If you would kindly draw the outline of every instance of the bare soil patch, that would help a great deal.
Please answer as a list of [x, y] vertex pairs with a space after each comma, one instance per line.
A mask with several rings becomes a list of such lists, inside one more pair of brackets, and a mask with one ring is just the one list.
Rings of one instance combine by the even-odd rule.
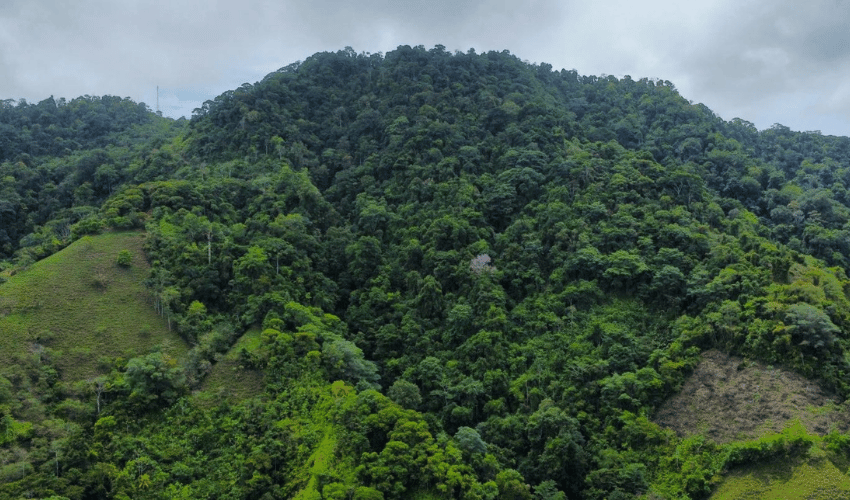
[[850, 426], [850, 407], [847, 403], [837, 404], [837, 396], [824, 390], [816, 383], [790, 371], [734, 356], [714, 350], [704, 352], [701, 361], [680, 392], [664, 403], [656, 413], [654, 421], [660, 425], [672, 429], [682, 437], [701, 433], [719, 443], [758, 437], [768, 432], [778, 432], [791, 420], [799, 418], [809, 431], [823, 435], [834, 429], [846, 432]]

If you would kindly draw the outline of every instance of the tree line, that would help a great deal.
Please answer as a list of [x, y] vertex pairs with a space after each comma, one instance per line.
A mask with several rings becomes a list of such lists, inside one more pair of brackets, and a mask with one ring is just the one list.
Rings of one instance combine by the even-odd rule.
[[[9, 374], [4, 406], [7, 450], [32, 450], [7, 461], [1, 492], [75, 498], [289, 498], [450, 498], [623, 499], [648, 495], [705, 499], [725, 468], [780, 453], [798, 454], [817, 437], [789, 432], [763, 441], [722, 445], [672, 433], [652, 422], [653, 411], [680, 388], [704, 349], [716, 348], [786, 366], [825, 384], [843, 399], [848, 393], [848, 320], [846, 159], [848, 139], [775, 127], [761, 132], [743, 120], [723, 121], [704, 106], [687, 102], [670, 82], [596, 77], [524, 63], [508, 52], [450, 53], [440, 47], [401, 47], [387, 54], [321, 53], [202, 104], [187, 125], [154, 116], [148, 110], [111, 100], [129, 115], [111, 143], [56, 156], [20, 152], [3, 164], [5, 231], [4, 266], [24, 266], [80, 235], [110, 229], [145, 230], [152, 271], [147, 283], [153, 305], [193, 349], [180, 361], [157, 352], [112, 364], [92, 391], [69, 391], [49, 370], [49, 355], [25, 368], [53, 397], [31, 428], [15, 393], [32, 387]], [[263, 394], [208, 403], [189, 395], [248, 331], [255, 339], [237, 351], [242, 370], [263, 374]], [[827, 436], [835, 453], [847, 453], [845, 435]], [[36, 111], [20, 104], [8, 112], [28, 116]], [[126, 126], [139, 108], [147, 121]], [[51, 425], [65, 428], [50, 444]]]

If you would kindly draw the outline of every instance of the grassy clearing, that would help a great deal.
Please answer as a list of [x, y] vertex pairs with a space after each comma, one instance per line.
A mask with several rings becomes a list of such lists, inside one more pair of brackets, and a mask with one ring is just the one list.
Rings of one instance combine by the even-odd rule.
[[318, 488], [318, 476], [325, 474], [331, 470], [331, 462], [334, 456], [334, 452], [336, 445], [335, 435], [329, 434], [325, 434], [308, 461], [309, 471], [309, 480], [307, 486], [297, 494], [295, 495], [294, 500], [305, 500], [322, 497]]
[[[103, 371], [104, 361], [117, 357], [130, 357], [146, 353], [158, 345], [175, 358], [186, 352], [186, 346], [176, 334], [168, 331], [165, 321], [157, 315], [150, 301], [150, 295], [142, 283], [150, 271], [143, 252], [144, 234], [137, 232], [115, 232], [82, 238], [61, 251], [33, 265], [27, 270], [10, 277], [5, 284], [0, 285], [0, 366], [8, 366], [42, 345], [61, 353], [56, 364], [64, 381], [81, 380], [95, 376]], [[124, 249], [132, 254], [129, 268], [117, 265], [117, 256]]]
[[352, 403], [357, 397], [353, 388], [340, 382], [335, 382], [328, 393], [327, 388], [321, 389], [321, 396], [311, 410], [308, 418], [302, 421], [285, 419], [277, 424], [291, 428], [296, 436], [299, 432], [322, 436], [303, 467], [297, 474], [305, 486], [291, 498], [298, 500], [309, 500], [327, 498], [319, 488], [321, 478], [334, 477], [341, 485], [352, 485], [357, 483], [354, 465], [348, 459], [341, 460], [336, 451], [340, 437], [338, 428], [331, 420], [332, 408]]
[[218, 398], [225, 396], [234, 398], [238, 400], [247, 399], [262, 394], [264, 386], [262, 371], [247, 369], [241, 366], [238, 359], [238, 354], [243, 347], [250, 352], [257, 348], [260, 343], [260, 329], [254, 329], [247, 332], [234, 344], [229, 351], [214, 364], [211, 373], [204, 379], [201, 390], [205, 393], [214, 395]]
[[723, 476], [723, 481], [710, 498], [714, 500], [741, 499], [820, 500], [850, 498], [850, 478], [846, 473], [849, 465], [845, 457], [826, 452], [820, 437], [833, 430], [846, 432], [850, 424], [849, 403], [836, 404], [834, 395], [825, 391], [812, 381], [787, 370], [715, 351], [707, 351], [679, 393], [663, 404], [654, 417], [656, 422], [675, 431], [681, 436], [691, 436], [697, 433], [719, 443], [730, 443], [769, 437], [797, 423], [802, 431], [815, 438], [812, 447], [800, 457], [779, 457], [772, 461], [734, 467]]
[[804, 459], [782, 460], [739, 468], [732, 472], [710, 498], [710, 500], [767, 499], [788, 500], [840, 500], [850, 498], [850, 479], [829, 460], [822, 456], [813, 456]]

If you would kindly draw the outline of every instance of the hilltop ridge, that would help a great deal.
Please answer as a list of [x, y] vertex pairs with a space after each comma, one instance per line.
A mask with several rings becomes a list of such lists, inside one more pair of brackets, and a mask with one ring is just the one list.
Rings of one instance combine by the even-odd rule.
[[[187, 124], [156, 119], [110, 132], [120, 146], [23, 156], [0, 163], [0, 217], [13, 222], [2, 239], [4, 268], [17, 269], [82, 250], [82, 238], [116, 237], [112, 230], [144, 230], [145, 283], [154, 313], [187, 347], [186, 352], [149, 352], [105, 366], [99, 389], [85, 394], [34, 386], [51, 426], [29, 427], [33, 414], [8, 404], [0, 378], [0, 406], [10, 433], [1, 445], [0, 492], [12, 496], [175, 498], [519, 498], [524, 499], [705, 498], [736, 468], [782, 455], [804, 464], [823, 457], [840, 466], [850, 457], [850, 441], [843, 429], [790, 423], [756, 436], [732, 427], [723, 435], [679, 435], [653, 418], [684, 387], [705, 354], [719, 352], [781, 368], [822, 387], [840, 406], [850, 393], [850, 282], [846, 271], [850, 250], [850, 139], [791, 131], [779, 125], [761, 132], [744, 120], [723, 121], [703, 105], [690, 103], [669, 81], [591, 76], [524, 63], [508, 52], [464, 53], [404, 46], [386, 54], [321, 53], [206, 102]], [[244, 381], [228, 388], [227, 373]]]

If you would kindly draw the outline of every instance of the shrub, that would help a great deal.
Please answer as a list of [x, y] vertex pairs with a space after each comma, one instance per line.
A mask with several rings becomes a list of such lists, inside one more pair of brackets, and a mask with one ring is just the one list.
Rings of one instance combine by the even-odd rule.
[[76, 239], [84, 235], [99, 234], [103, 228], [103, 222], [97, 217], [88, 217], [81, 220], [77, 223], [71, 226], [71, 236]]
[[117, 264], [121, 267], [127, 268], [131, 266], [132, 262], [132, 253], [128, 250], [122, 250], [118, 253], [117, 260]]

